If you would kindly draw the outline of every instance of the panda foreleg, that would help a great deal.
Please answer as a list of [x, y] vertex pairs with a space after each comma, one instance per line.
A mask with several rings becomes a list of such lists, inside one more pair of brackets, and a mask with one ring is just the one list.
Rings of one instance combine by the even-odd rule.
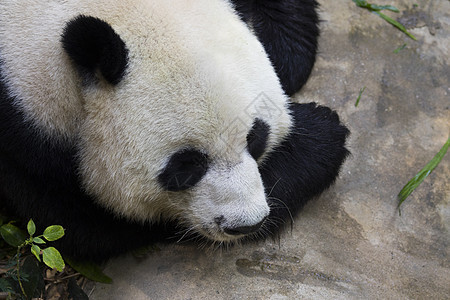
[[350, 130], [341, 124], [338, 115], [328, 107], [318, 106], [314, 103], [305, 104], [291, 103], [290, 108], [294, 123], [290, 133], [280, 146], [272, 150], [260, 167], [260, 173], [264, 184], [269, 205], [271, 210], [266, 228], [269, 232], [274, 233], [280, 225], [289, 221], [309, 199], [320, 194], [334, 182], [339, 173], [340, 168], [345, 159], [349, 155], [349, 151], [345, 148], [345, 142]]

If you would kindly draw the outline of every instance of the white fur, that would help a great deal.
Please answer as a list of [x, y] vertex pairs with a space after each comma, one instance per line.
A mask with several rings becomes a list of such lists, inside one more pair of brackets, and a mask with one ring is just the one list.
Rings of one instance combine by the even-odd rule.
[[[153, 220], [178, 216], [197, 228], [208, 226], [213, 238], [220, 240], [230, 239], [213, 222], [214, 217], [223, 215], [230, 226], [246, 226], [258, 223], [269, 213], [257, 165], [245, 150], [246, 136], [255, 117], [259, 117], [270, 125], [269, 149], [280, 142], [289, 130], [291, 118], [287, 112], [287, 100], [263, 47], [236, 15], [228, 2], [223, 0], [117, 0], [79, 1], [1, 0], [0, 5], [0, 54], [3, 61], [2, 70], [10, 92], [18, 98], [16, 103], [43, 133], [79, 142], [81, 168], [80, 172], [85, 189], [104, 206], [119, 214], [138, 220]], [[124, 41], [129, 51], [129, 63], [126, 76], [116, 87], [101, 80], [99, 84], [83, 88], [79, 77], [61, 46], [60, 37], [66, 22], [80, 14], [94, 16], [108, 22]], [[196, 187], [185, 192], [167, 193], [158, 185], [157, 177], [172, 154], [185, 147], [192, 147], [206, 151], [212, 161], [209, 171]], [[260, 109], [268, 98], [276, 114], [267, 114]]]

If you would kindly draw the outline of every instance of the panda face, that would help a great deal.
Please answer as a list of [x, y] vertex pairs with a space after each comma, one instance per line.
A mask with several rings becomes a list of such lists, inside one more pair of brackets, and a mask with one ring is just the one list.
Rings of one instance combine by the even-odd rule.
[[[222, 241], [234, 240], [258, 229], [270, 211], [259, 169], [266, 156], [288, 133], [292, 121], [286, 106], [287, 101], [276, 75], [262, 46], [228, 6], [224, 9], [224, 3], [220, 1], [199, 6], [218, 11], [216, 15], [210, 12], [204, 15], [222, 16], [226, 26], [210, 27], [221, 22], [207, 20], [208, 26], [198, 23], [198, 17], [188, 21], [185, 16], [195, 12], [184, 11], [179, 17], [182, 23], [167, 27], [156, 36], [148, 36], [156, 30], [149, 28], [143, 36], [128, 31], [126, 26], [111, 27], [124, 44], [127, 59], [126, 69], [116, 73], [123, 74], [118, 82], [109, 81], [97, 64], [94, 72], [84, 76], [84, 94], [86, 117], [81, 128], [79, 154], [80, 172], [85, 190], [102, 205], [121, 215], [140, 221], [156, 221], [162, 219], [176, 219], [194, 231], [213, 240]], [[83, 67], [80, 71], [89, 73], [89, 68]], [[170, 52], [165, 48], [170, 44]], [[142, 20], [143, 25], [149, 20]]]

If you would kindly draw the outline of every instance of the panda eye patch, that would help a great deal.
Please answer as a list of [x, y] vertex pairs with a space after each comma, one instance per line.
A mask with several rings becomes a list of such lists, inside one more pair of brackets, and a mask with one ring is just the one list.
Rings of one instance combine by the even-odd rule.
[[260, 119], [256, 119], [250, 131], [247, 136], [247, 148], [251, 156], [256, 160], [261, 157], [264, 152], [266, 148], [270, 129], [269, 125]]
[[173, 154], [165, 168], [158, 178], [161, 185], [168, 191], [182, 191], [194, 186], [200, 181], [207, 171], [208, 165], [208, 157], [206, 154], [194, 149], [185, 149]]

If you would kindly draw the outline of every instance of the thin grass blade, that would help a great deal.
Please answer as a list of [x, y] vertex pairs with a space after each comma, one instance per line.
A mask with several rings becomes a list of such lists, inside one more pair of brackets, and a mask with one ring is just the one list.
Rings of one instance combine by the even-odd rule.
[[369, 4], [370, 8], [370, 10], [375, 11], [387, 10], [390, 11], [397, 13], [401, 12], [399, 10], [399, 9], [391, 5], [381, 5]]
[[427, 165], [416, 175], [406, 184], [400, 192], [397, 197], [399, 202], [397, 208], [399, 209], [399, 213], [401, 216], [400, 206], [407, 198], [423, 181], [439, 164], [442, 160], [446, 153], [450, 145], [450, 135], [447, 141], [441, 149]]
[[365, 85], [361, 90], [360, 88], [359, 94], [357, 100], [355, 104], [355, 108], [356, 107], [358, 106], [363, 93], [365, 91], [366, 87]]
[[379, 16], [386, 21], [392, 25], [396, 27], [404, 33], [409, 37], [414, 40], [417, 40], [415, 36], [408, 32], [406, 28], [400, 23], [384, 14], [378, 11], [373, 11], [373, 13]]
[[400, 46], [392, 52], [396, 53], [394, 54], [396, 54], [405, 49], [407, 45], [405, 42], [404, 44]]
[[379, 5], [368, 3], [367, 1], [363, 0], [351, 0], [359, 7], [364, 8], [375, 14], [376, 14], [389, 23], [396, 27], [403, 32], [409, 37], [414, 40], [418, 40], [412, 34], [408, 32], [404, 26], [400, 23], [380, 12], [383, 10], [386, 10], [398, 13], [400, 12], [399, 9], [391, 5]]
[[398, 13], [399, 12], [398, 8], [395, 7], [391, 5], [381, 5], [371, 4], [364, 0], [351, 0], [359, 7], [365, 8], [371, 11], [376, 11], [387, 10]]

